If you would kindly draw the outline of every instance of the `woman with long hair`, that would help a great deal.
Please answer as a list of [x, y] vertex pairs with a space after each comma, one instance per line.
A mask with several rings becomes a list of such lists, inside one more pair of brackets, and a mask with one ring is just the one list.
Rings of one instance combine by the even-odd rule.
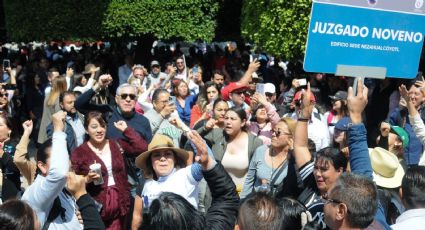
[[44, 106], [40, 127], [38, 137], [38, 143], [44, 143], [48, 138], [47, 131], [47, 127], [52, 121], [51, 119], [52, 115], [61, 109], [59, 102], [59, 97], [61, 93], [66, 91], [67, 89], [67, 85], [66, 78], [62, 76], [59, 76], [52, 81], [52, 88], [51, 92], [47, 95], [44, 101]]
[[257, 137], [249, 132], [247, 125], [247, 115], [244, 109], [239, 107], [235, 107], [228, 110], [225, 115], [224, 129], [218, 128], [206, 129], [202, 128], [197, 131], [208, 141], [212, 144], [211, 148], [216, 160], [221, 161], [221, 163], [225, 169], [229, 174], [236, 185], [238, 192], [241, 192], [248, 170], [249, 163], [256, 149], [262, 145], [262, 141]]
[[3, 175], [2, 182], [3, 184], [1, 194], [2, 195], [1, 199], [4, 201], [8, 199], [14, 198], [18, 198], [19, 192], [21, 191], [21, 187], [20, 174], [19, 170], [13, 161], [13, 157], [15, 153], [16, 145], [17, 143], [13, 135], [12, 131], [17, 131], [12, 122], [12, 119], [4, 114], [0, 114], [0, 168]]
[[198, 98], [196, 105], [193, 106], [191, 111], [190, 120], [190, 127], [192, 127], [199, 121], [204, 119], [208, 119], [211, 117], [211, 113], [213, 109], [213, 105], [214, 101], [221, 97], [221, 94], [219, 89], [217, 85], [216, 85], [212, 82], [206, 82]]
[[289, 159], [293, 149], [293, 139], [296, 125], [296, 121], [290, 118], [282, 118], [273, 129], [272, 134], [273, 132], [270, 148], [264, 145], [257, 148], [251, 160], [247, 175], [241, 195], [242, 199], [254, 191], [258, 191], [266, 189], [273, 193], [275, 192], [277, 187], [283, 182], [291, 169], [291, 165], [289, 163]]
[[[87, 187], [88, 193], [98, 202], [102, 205], [101, 217], [104, 222], [107, 229], [124, 229], [129, 212], [130, 204], [130, 186], [128, 182], [125, 161], [125, 157], [124, 153], [136, 155], [139, 154], [147, 149], [147, 144], [134, 129], [130, 127], [123, 121], [114, 122], [115, 127], [124, 134], [125, 139], [114, 140], [106, 138], [107, 124], [105, 119], [101, 112], [89, 112], [85, 118], [85, 125], [88, 140], [74, 150], [71, 156], [72, 166], [76, 174], [86, 175]], [[100, 175], [92, 170], [93, 165], [100, 165]]]
[[[338, 91], [335, 95], [331, 96], [329, 96], [331, 100], [332, 106], [331, 110], [325, 113], [323, 117], [326, 120], [324, 121], [327, 126], [329, 131], [330, 137], [334, 137], [334, 131], [336, 123], [342, 119], [344, 117], [348, 116], [347, 97], [347, 92], [345, 91]], [[331, 138], [332, 142], [335, 141], [333, 140], [335, 139]]]
[[77, 74], [75, 75], [74, 76], [74, 81], [73, 85], [74, 85], [73, 91], [76, 92], [80, 92], [81, 94], [92, 88], [95, 83], [95, 82], [94, 78], [95, 74], [91, 74], [88, 80], [85, 75], [81, 74]]
[[194, 95], [191, 95], [188, 86], [186, 82], [182, 80], [176, 80], [174, 85], [173, 90], [175, 97], [175, 99], [176, 109], [181, 120], [188, 126], [190, 125], [190, 121], [191, 111], [192, 108], [195, 104], [198, 97], [198, 94]]

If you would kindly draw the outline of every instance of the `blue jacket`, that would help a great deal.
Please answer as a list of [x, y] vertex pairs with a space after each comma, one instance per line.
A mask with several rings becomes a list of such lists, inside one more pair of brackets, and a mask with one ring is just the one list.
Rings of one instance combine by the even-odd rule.
[[[349, 158], [350, 162], [351, 172], [368, 177], [372, 180], [373, 178], [372, 172], [373, 172], [369, 156], [369, 152], [367, 143], [366, 130], [365, 125], [361, 124], [349, 126], [348, 135], [348, 139], [350, 156]], [[387, 224], [384, 209], [378, 199], [378, 209], [375, 215], [375, 219], [380, 225], [386, 229], [391, 229], [389, 225]]]
[[[66, 141], [68, 153], [71, 154], [73, 150], [74, 150], [77, 146], [78, 148], [76, 135], [71, 125], [67, 122], [65, 122], [64, 133], [65, 131], [66, 137]], [[53, 134], [53, 125], [51, 122], [47, 127], [46, 129], [47, 135], [48, 138], [52, 138]]]
[[191, 123], [190, 122], [191, 110], [192, 108], [195, 104], [197, 100], [198, 96], [198, 94], [194, 95], [191, 95], [187, 96], [185, 100], [185, 104], [184, 108], [178, 103], [177, 99], [173, 98], [175, 102], [176, 108], [176, 109], [181, 120], [187, 124]]
[[[409, 135], [409, 145], [404, 148], [404, 157], [408, 165], [417, 165], [421, 156], [423, 152], [423, 147], [421, 141], [417, 138], [415, 133], [411, 125], [408, 117], [406, 112], [406, 116], [402, 116], [400, 108], [396, 108], [391, 114], [389, 119], [389, 123], [392, 125], [396, 125], [404, 128]], [[404, 126], [403, 125], [403, 120], [406, 119]]]
[[98, 111], [107, 114], [106, 118], [108, 123], [107, 137], [114, 139], [126, 139], [121, 132], [114, 127], [114, 122], [121, 120], [125, 121], [129, 127], [131, 127], [136, 130], [147, 143], [151, 143], [150, 142], [152, 138], [152, 133], [149, 121], [146, 117], [133, 111], [133, 113], [129, 116], [123, 116], [119, 110], [118, 106], [114, 106], [103, 104], [100, 105], [91, 103], [91, 98], [95, 95], [95, 91], [92, 89], [90, 89], [78, 97], [75, 103], [75, 106], [78, 111], [84, 114], [88, 113], [90, 111]]

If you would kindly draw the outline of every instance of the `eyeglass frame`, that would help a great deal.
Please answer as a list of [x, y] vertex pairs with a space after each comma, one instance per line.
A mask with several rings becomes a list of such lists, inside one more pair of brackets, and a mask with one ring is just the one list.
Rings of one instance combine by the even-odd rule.
[[292, 134], [288, 132], [284, 132], [280, 130], [274, 131], [276, 130], [271, 130], [273, 136], [274, 134], [276, 137], [280, 137], [281, 135], [285, 135], [292, 136]]
[[342, 204], [347, 208], [347, 212], [350, 213], [350, 211], [346, 203], [342, 202], [342, 201], [335, 199], [331, 199], [327, 196], [329, 196], [328, 193], [326, 193], [321, 196], [321, 200], [323, 201], [324, 205], [328, 204], [329, 203]]

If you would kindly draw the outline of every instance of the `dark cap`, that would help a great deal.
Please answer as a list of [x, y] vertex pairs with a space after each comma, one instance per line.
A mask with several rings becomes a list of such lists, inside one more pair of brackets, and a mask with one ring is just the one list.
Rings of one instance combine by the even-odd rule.
[[335, 101], [342, 100], [347, 100], [348, 94], [346, 91], [337, 91], [339, 92], [335, 93], [336, 94], [332, 96], [328, 96], [333, 100]]

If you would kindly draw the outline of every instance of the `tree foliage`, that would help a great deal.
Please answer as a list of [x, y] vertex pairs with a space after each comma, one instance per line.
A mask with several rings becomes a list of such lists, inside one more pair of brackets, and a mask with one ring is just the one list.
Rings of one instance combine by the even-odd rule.
[[242, 11], [242, 36], [246, 39], [261, 47], [264, 50], [275, 55], [282, 55], [289, 60], [294, 60], [302, 57], [304, 53], [309, 20], [309, 16], [311, 8], [311, 0], [245, 0]]
[[219, 2], [214, 0], [110, 0], [4, 0], [6, 26], [9, 37], [15, 41], [46, 40], [93, 40], [106, 38], [119, 39], [134, 38], [149, 34], [161, 39], [178, 38], [189, 41], [195, 40], [199, 38], [209, 41], [213, 39], [216, 25], [215, 18], [218, 10]]

